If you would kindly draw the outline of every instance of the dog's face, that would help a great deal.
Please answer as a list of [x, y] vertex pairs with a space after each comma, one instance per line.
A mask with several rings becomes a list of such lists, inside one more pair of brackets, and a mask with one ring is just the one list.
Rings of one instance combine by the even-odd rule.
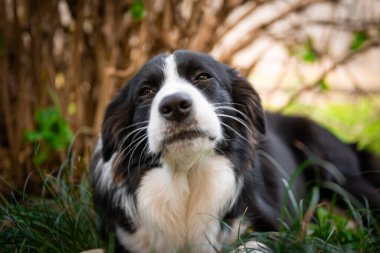
[[245, 142], [247, 149], [252, 148], [259, 132], [264, 132], [263, 113], [258, 95], [245, 79], [238, 76], [237, 72], [206, 55], [189, 51], [177, 51], [170, 55], [160, 55], [149, 61], [118, 95], [114, 99], [107, 109], [102, 131], [103, 149], [103, 156], [105, 161], [109, 160], [113, 154], [117, 153], [118, 160], [128, 168], [141, 167], [148, 167], [155, 163], [165, 162], [175, 164], [179, 162], [190, 164], [203, 155], [215, 152], [225, 153], [233, 152], [235, 142]]

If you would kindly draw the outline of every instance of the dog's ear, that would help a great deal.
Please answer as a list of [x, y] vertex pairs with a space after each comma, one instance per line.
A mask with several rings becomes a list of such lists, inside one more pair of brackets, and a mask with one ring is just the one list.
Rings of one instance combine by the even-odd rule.
[[245, 114], [248, 118], [242, 120], [248, 122], [249, 126], [254, 128], [258, 130], [261, 134], [265, 134], [265, 118], [264, 111], [262, 107], [261, 100], [258, 94], [254, 89], [250, 83], [235, 70], [228, 67], [227, 71], [231, 83], [233, 104], [235, 103], [236, 108]]
[[107, 106], [101, 130], [103, 147], [102, 148], [103, 158], [106, 162], [111, 158], [113, 153], [118, 149], [119, 142], [121, 138], [123, 127], [128, 126], [132, 120], [132, 112], [131, 110], [132, 104], [128, 104], [129, 96], [129, 91], [128, 85], [123, 89], [116, 95], [108, 106]]

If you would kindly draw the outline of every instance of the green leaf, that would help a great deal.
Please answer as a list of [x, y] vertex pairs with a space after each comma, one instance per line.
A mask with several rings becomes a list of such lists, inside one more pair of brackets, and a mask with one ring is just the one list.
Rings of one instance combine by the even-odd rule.
[[352, 37], [350, 49], [352, 50], [356, 50], [360, 49], [363, 45], [369, 38], [369, 37], [366, 31], [358, 31], [354, 33]]
[[309, 36], [306, 41], [305, 41], [301, 44], [292, 45], [287, 49], [290, 51], [288, 51], [290, 55], [298, 58], [306, 63], [312, 63], [316, 62], [319, 58], [319, 57], [313, 46], [313, 39]]
[[324, 91], [328, 91], [329, 90], [329, 86], [326, 80], [324, 79], [320, 81], [319, 86], [320, 86], [320, 90], [324, 92]]
[[145, 5], [143, 1], [139, 0], [134, 0], [130, 7], [130, 12], [132, 16], [135, 21], [141, 21], [146, 15]]
[[37, 153], [35, 159], [35, 164], [40, 164], [46, 160], [49, 156], [51, 152], [65, 149], [70, 143], [73, 136], [68, 123], [64, 118], [59, 108], [57, 107], [49, 107], [37, 111], [35, 115], [36, 127], [36, 131], [31, 131], [29, 130], [25, 132], [25, 139], [30, 142], [42, 144], [40, 149]]
[[42, 139], [42, 134], [40, 132], [26, 131], [25, 134], [25, 139], [30, 142], [34, 142], [38, 141]]
[[308, 37], [305, 43], [304, 44], [302, 58], [305, 62], [310, 63], [314, 63], [316, 60], [317, 62], [318, 57], [314, 49], [313, 45], [313, 41], [311, 37]]

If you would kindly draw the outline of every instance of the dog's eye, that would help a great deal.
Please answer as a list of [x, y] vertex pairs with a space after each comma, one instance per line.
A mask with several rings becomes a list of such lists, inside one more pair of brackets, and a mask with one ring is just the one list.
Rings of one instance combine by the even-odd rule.
[[139, 92], [139, 97], [144, 97], [149, 96], [155, 93], [154, 89], [153, 89], [150, 87], [144, 87], [140, 89]]
[[201, 73], [200, 73], [196, 76], [195, 81], [203, 81], [207, 80], [211, 78], [211, 75], [207, 73], [203, 72]]

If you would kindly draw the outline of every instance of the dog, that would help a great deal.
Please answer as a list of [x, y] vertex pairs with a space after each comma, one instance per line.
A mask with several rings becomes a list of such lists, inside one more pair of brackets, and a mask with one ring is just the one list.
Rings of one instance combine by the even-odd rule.
[[[282, 204], [290, 189], [297, 200], [305, 198], [310, 186], [337, 185], [353, 198], [362, 203], [368, 202], [371, 209], [380, 209], [380, 167], [380, 158], [364, 151], [357, 151], [353, 145], [344, 144], [328, 131], [306, 118], [264, 112], [259, 96], [250, 83], [235, 70], [217, 61], [205, 54], [184, 50], [178, 50], [171, 54], [160, 54], [145, 64], [141, 69], [113, 99], [106, 109], [101, 135], [93, 152], [91, 168], [91, 181], [94, 191], [95, 208], [108, 230], [116, 234], [116, 252], [211, 252], [215, 249], [222, 249], [231, 238], [228, 227], [252, 228], [256, 231], [275, 231], [279, 229]], [[327, 187], [321, 191], [322, 197], [328, 198], [332, 191]], [[300, 166], [309, 160], [308, 166]]]

